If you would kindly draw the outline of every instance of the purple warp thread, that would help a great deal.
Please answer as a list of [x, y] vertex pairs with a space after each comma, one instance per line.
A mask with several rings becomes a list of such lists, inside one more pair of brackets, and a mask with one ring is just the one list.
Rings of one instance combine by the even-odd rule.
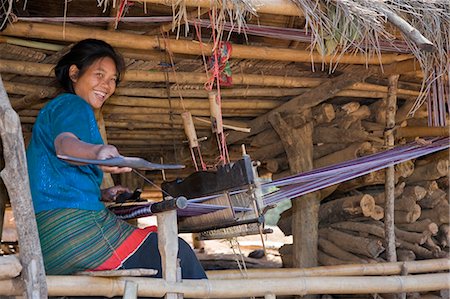
[[[450, 137], [430, 139], [431, 144], [425, 145], [421, 145], [416, 142], [401, 146], [385, 151], [369, 155], [348, 161], [316, 169], [291, 176], [271, 182], [261, 184], [262, 188], [278, 187], [279, 189], [263, 196], [265, 206], [273, 204], [286, 199], [290, 199], [325, 188], [335, 184], [350, 180], [363, 175], [409, 160], [413, 159], [446, 149], [450, 147]], [[229, 208], [228, 206], [205, 204], [200, 203], [204, 201], [215, 197], [218, 195], [212, 195], [188, 200], [188, 205], [185, 209], [177, 211], [178, 216], [195, 216]], [[125, 219], [137, 218], [154, 215], [150, 209], [152, 203], [131, 207], [114, 208], [113, 212], [120, 218]], [[249, 211], [252, 209], [235, 207], [235, 212], [242, 212]], [[230, 195], [246, 192], [248, 190], [238, 190], [230, 193]]]

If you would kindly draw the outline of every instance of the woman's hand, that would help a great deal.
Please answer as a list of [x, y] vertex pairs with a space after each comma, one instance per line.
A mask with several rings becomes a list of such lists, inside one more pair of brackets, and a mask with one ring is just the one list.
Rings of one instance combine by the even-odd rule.
[[101, 201], [108, 202], [115, 202], [117, 198], [117, 196], [121, 194], [126, 192], [131, 193], [131, 191], [127, 188], [120, 185], [118, 185], [106, 189], [102, 189], [101, 192]]
[[[96, 144], [92, 144], [84, 142], [78, 139], [79, 138], [72, 133], [68, 132], [63, 132], [57, 136], [54, 142], [56, 154], [59, 155], [66, 155], [80, 158], [93, 159], [106, 159], [120, 156], [117, 148], [111, 145]], [[119, 167], [99, 166], [100, 169], [105, 172], [117, 174], [118, 173], [131, 172], [132, 169], [128, 167]], [[71, 163], [77, 165], [84, 165], [79, 163]]]
[[[102, 160], [120, 156], [120, 155], [116, 147], [111, 145], [102, 145], [98, 151], [96, 157], [96, 159]], [[132, 170], [131, 168], [127, 167], [121, 167], [103, 166], [99, 166], [104, 172], [118, 174], [118, 173], [131, 172]]]

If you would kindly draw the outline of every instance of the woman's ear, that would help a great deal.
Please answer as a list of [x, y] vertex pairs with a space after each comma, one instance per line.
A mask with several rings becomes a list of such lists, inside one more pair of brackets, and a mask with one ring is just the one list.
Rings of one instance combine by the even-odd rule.
[[77, 66], [75, 65], [71, 65], [69, 69], [69, 76], [72, 82], [76, 83], [78, 78], [79, 72], [79, 70]]

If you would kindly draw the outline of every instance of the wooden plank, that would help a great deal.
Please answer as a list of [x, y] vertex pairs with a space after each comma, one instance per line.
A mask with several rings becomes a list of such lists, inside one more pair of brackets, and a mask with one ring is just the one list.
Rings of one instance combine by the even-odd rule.
[[47, 298], [47, 287], [44, 267], [41, 249], [32, 201], [27, 170], [27, 165], [21, 127], [19, 118], [16, 112], [12, 109], [0, 76], [0, 129], [3, 146], [3, 152], [5, 163], [5, 167], [0, 174], [7, 188], [17, 227], [20, 250], [20, 260], [23, 267], [22, 276], [26, 286], [23, 295], [29, 298]]

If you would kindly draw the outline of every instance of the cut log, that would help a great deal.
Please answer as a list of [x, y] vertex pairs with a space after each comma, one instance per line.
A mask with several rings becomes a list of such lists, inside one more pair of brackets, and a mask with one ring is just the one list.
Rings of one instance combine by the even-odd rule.
[[351, 160], [360, 157], [364, 153], [370, 150], [372, 146], [370, 142], [363, 142], [361, 143], [353, 143], [348, 147], [344, 149], [325, 156], [320, 158], [321, 159], [314, 160], [314, 168], [318, 168], [342, 162]]
[[421, 219], [430, 219], [438, 225], [444, 224], [448, 224], [449, 222], [449, 206], [448, 202], [444, 201], [440, 201], [442, 202], [440, 203], [432, 209], [423, 209], [421, 215]]
[[411, 212], [415, 210], [416, 200], [416, 199], [412, 197], [402, 196], [395, 200], [395, 204], [394, 209], [398, 211], [404, 211]]
[[271, 128], [268, 129], [254, 136], [250, 144], [251, 147], [262, 147], [267, 145], [269, 140], [275, 143], [281, 143], [281, 141], [277, 133]]
[[314, 148], [313, 157], [315, 160], [327, 155], [334, 153], [334, 152], [342, 150], [349, 146], [351, 143], [323, 143], [316, 145]]
[[320, 265], [327, 266], [339, 265], [346, 264], [351, 264], [354, 262], [348, 261], [344, 261], [329, 255], [320, 250], [318, 250], [318, 262]]
[[437, 235], [437, 239], [439, 243], [442, 247], [449, 247], [450, 245], [450, 228], [448, 224], [443, 224], [439, 226], [439, 231]]
[[344, 115], [348, 115], [352, 113], [357, 111], [360, 107], [360, 103], [358, 102], [350, 102], [345, 104], [340, 107], [340, 111], [337, 113], [339, 117]]
[[331, 223], [362, 216], [370, 217], [373, 212], [375, 206], [375, 202], [372, 196], [367, 194], [362, 194], [364, 195], [359, 195], [341, 198], [331, 201], [321, 205], [319, 209], [319, 216], [320, 222], [325, 223]]
[[[371, 194], [374, 198], [377, 205], [382, 205], [383, 207], [385, 200], [385, 192], [383, 191], [381, 192], [379, 192]], [[406, 184], [403, 181], [395, 186], [394, 193], [394, 197], [397, 198], [403, 193], [404, 189]]]
[[397, 256], [398, 261], [414, 261], [416, 258], [416, 256], [413, 251], [404, 249], [398, 249], [396, 250]]
[[317, 126], [314, 131], [313, 136], [313, 140], [315, 144], [320, 143], [338, 143], [342, 142], [346, 143], [357, 142], [362, 142], [367, 141], [371, 139], [366, 131], [356, 130], [343, 130], [339, 128], [327, 127], [321, 126]]
[[[385, 184], [385, 170], [379, 170], [357, 178], [346, 182], [341, 184], [338, 189], [344, 192], [356, 189], [364, 186], [377, 185]], [[405, 178], [411, 175], [414, 170], [414, 163], [411, 161], [406, 161], [395, 165], [395, 182], [397, 183], [401, 177]]]
[[417, 244], [415, 244], [401, 240], [397, 240], [397, 241], [399, 244], [399, 248], [405, 249], [413, 251], [416, 255], [417, 256], [426, 259], [432, 259], [434, 258], [433, 253], [429, 250]]
[[334, 229], [328, 228], [330, 229], [321, 229], [319, 235], [327, 239], [343, 249], [356, 254], [360, 254], [371, 258], [375, 258], [379, 256], [379, 254], [385, 250], [383, 246], [381, 241], [373, 239], [355, 236]]
[[332, 242], [327, 240], [323, 238], [319, 238], [318, 243], [320, 249], [325, 253], [329, 255], [344, 261], [350, 261], [356, 263], [366, 263], [368, 262], [363, 259], [362, 259], [355, 255], [350, 253], [349, 252], [342, 249]]
[[444, 176], [448, 176], [449, 172], [449, 163], [448, 159], [437, 160], [432, 162], [425, 165], [417, 166], [412, 175], [407, 178], [406, 181], [409, 184], [414, 183], [420, 181], [429, 181], [438, 179]]
[[[426, 196], [420, 201], [417, 203], [424, 209], [432, 209], [438, 205], [443, 201], [447, 200], [448, 196], [448, 194], [444, 191], [438, 188], [438, 189], [432, 191], [428, 191]], [[433, 182], [437, 183], [434, 181], [433, 181]]]
[[436, 244], [432, 238], [427, 238], [426, 242], [422, 245], [426, 248], [431, 251], [434, 257], [437, 258], [444, 258], [448, 256], [448, 253], [444, 251], [442, 251], [440, 247]]
[[380, 124], [384, 127], [386, 123], [386, 114], [387, 100], [388, 99], [384, 98], [382, 99], [377, 101], [370, 105], [369, 108], [371, 110], [371, 114], [372, 118], [376, 123]]
[[266, 168], [269, 171], [273, 173], [288, 169], [289, 167], [288, 163], [287, 158], [284, 154], [280, 157], [271, 159], [268, 159], [264, 161], [262, 166]]
[[412, 243], [421, 244], [419, 245], [425, 244], [426, 240], [430, 238], [431, 234], [429, 231], [421, 232], [423, 233], [410, 232], [402, 230], [396, 227], [395, 232], [396, 238]]
[[371, 113], [368, 107], [364, 105], [360, 107], [355, 111], [344, 116], [339, 118], [337, 118], [331, 123], [334, 125], [339, 128], [344, 129], [349, 129], [354, 123], [359, 122], [359, 124], [362, 119], [365, 119], [369, 117]]
[[436, 235], [438, 232], [438, 225], [431, 220], [429, 219], [424, 219], [411, 223], [397, 223], [396, 226], [401, 229], [407, 231], [420, 233], [429, 231], [432, 235]]
[[312, 108], [312, 115], [314, 119], [314, 124], [328, 123], [334, 119], [336, 115], [335, 110], [332, 104], [322, 104]]
[[384, 238], [384, 231], [383, 227], [378, 225], [367, 223], [348, 221], [344, 221], [342, 222], [332, 223], [330, 226], [333, 228], [341, 229], [346, 230], [371, 234], [380, 238]]
[[405, 197], [410, 197], [414, 198], [415, 201], [419, 201], [423, 199], [427, 194], [427, 190], [423, 187], [419, 186], [406, 186], [404, 190], [402, 196]]
[[411, 223], [416, 221], [421, 215], [421, 209], [419, 205], [415, 204], [411, 210], [410, 211], [406, 211], [396, 210], [395, 213], [395, 223]]
[[285, 152], [283, 145], [280, 140], [280, 142], [278, 142], [266, 145], [253, 152], [251, 151], [250, 153], [253, 159], [260, 160], [264, 160], [269, 158], [273, 158]]
[[450, 176], [444, 176], [446, 177], [442, 177], [436, 181], [438, 185], [439, 188], [443, 190], [450, 190]]

